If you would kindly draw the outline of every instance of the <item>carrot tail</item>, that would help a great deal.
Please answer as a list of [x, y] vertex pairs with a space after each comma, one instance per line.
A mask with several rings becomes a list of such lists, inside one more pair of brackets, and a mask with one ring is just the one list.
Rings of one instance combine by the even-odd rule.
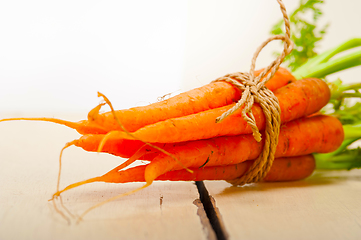
[[60, 196], [60, 194], [64, 192], [74, 188], [85, 184], [90, 183], [101, 181], [100, 177], [97, 177], [89, 179], [86, 180], [71, 184], [66, 187], [62, 190], [55, 192], [50, 200], [54, 200], [56, 198]]
[[137, 160], [146, 153], [146, 151], [144, 147], [142, 147], [130, 158], [126, 161], [109, 172], [101, 176], [74, 183], [64, 188], [63, 190], [59, 191], [59, 187], [61, 168], [61, 158], [63, 150], [70, 146], [74, 144], [76, 140], [69, 143], [62, 149], [59, 160], [59, 166], [60, 164], [59, 171], [57, 187], [57, 192], [53, 194], [52, 198], [50, 199], [52, 200], [56, 197], [60, 196], [60, 194], [64, 192], [74, 188], [85, 184], [90, 183], [101, 181], [107, 182], [111, 180], [115, 174], [117, 174], [119, 171], [128, 166]]
[[[107, 203], [126, 196], [130, 195], [143, 189], [151, 185], [151, 183], [146, 183], [146, 184], [140, 187], [135, 189], [128, 192], [123, 193], [108, 199], [97, 204], [89, 208], [80, 215], [77, 222], [80, 222], [84, 216], [92, 210], [101, 206]], [[101, 177], [96, 177], [72, 184], [68, 186], [62, 190], [57, 192], [53, 194], [52, 198], [48, 201], [51, 201], [59, 197], [61, 193], [76, 187], [89, 183], [104, 181], [106, 182], [106, 178], [105, 180], [102, 175]], [[61, 211], [57, 210], [64, 217], [68, 222], [68, 219]], [[110, 172], [119, 172], [116, 170], [120, 167], [118, 167], [114, 169]], [[56, 207], [55, 203], [54, 201], [54, 206]]]
[[84, 121], [74, 122], [68, 121], [60, 119], [52, 118], [40, 117], [42, 118], [11, 118], [1, 119], [0, 122], [11, 121], [25, 120], [26, 121], [41, 121], [50, 122], [63, 125], [73, 129], [77, 131], [82, 134], [90, 133], [99, 134], [106, 133], [106, 132], [103, 128], [103, 127], [91, 122], [83, 120]]
[[80, 124], [81, 123], [75, 122], [73, 122], [59, 119], [53, 118], [48, 118], [43, 117], [39, 118], [11, 118], [1, 119], [0, 122], [9, 121], [25, 120], [28, 121], [43, 121], [55, 123], [67, 126], [68, 127], [75, 129], [79, 128]]
[[[144, 144], [141, 148], [139, 148], [137, 152], [126, 161], [111, 171], [113, 172], [117, 172], [127, 167], [131, 164], [135, 162], [135, 161], [139, 159], [143, 156], [147, 154], [147, 145]], [[103, 179], [109, 177], [108, 174], [106, 174], [102, 176]]]
[[64, 150], [73, 145], [76, 143], [76, 140], [72, 141], [67, 143], [66, 144], [61, 150], [59, 157], [59, 168], [58, 172], [57, 185], [57, 193], [59, 190], [60, 182], [62, 167], [62, 157]]

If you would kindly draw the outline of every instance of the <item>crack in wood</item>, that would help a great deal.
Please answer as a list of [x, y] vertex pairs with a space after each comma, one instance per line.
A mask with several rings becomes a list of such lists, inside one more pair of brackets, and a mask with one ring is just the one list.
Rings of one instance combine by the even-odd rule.
[[[207, 234], [208, 239], [226, 240], [228, 239], [228, 235], [226, 231], [219, 211], [217, 207], [216, 208], [216, 203], [213, 197], [209, 195], [208, 191], [205, 186], [203, 181], [196, 181], [195, 183], [197, 187], [199, 193], [200, 199], [199, 197], [199, 202], [195, 201], [193, 202], [198, 208], [197, 214], [200, 216], [202, 225], [203, 225]], [[209, 233], [213, 231], [213, 236]]]
[[197, 215], [199, 216], [201, 223], [203, 227], [203, 230], [205, 233], [207, 240], [217, 240], [216, 235], [212, 227], [205, 211], [202, 202], [199, 200], [201, 199], [197, 199], [193, 201], [193, 204], [197, 206]]

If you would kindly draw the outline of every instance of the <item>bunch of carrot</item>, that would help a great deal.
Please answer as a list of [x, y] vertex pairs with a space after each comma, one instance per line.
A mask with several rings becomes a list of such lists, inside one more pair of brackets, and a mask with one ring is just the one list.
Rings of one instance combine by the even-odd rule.
[[[100, 94], [106, 101], [88, 113], [88, 120], [73, 122], [50, 118], [17, 118], [0, 120], [39, 120], [63, 124], [76, 130], [82, 135], [79, 139], [69, 142], [64, 148], [74, 145], [82, 148], [87, 151], [111, 153], [110, 154], [129, 159], [104, 175], [73, 184], [55, 193], [54, 198], [69, 189], [88, 183], [98, 181], [120, 183], [140, 181], [146, 183], [142, 188], [149, 186], [155, 180], [187, 181], [214, 180], [232, 180], [241, 176], [262, 151], [263, 141], [258, 142], [253, 138], [251, 129], [242, 117], [241, 109], [217, 124], [215, 119], [232, 107], [240, 99], [241, 91], [227, 82], [213, 82], [204, 86], [147, 106], [115, 111], [106, 97]], [[336, 118], [319, 114], [320, 109], [326, 105], [330, 98], [330, 91], [328, 86], [322, 79], [312, 78], [297, 80], [285, 68], [280, 68], [266, 86], [273, 91], [280, 103], [282, 124], [274, 163], [264, 181], [281, 181], [298, 180], [309, 176], [315, 168], [315, 161], [311, 154], [332, 152], [340, 146], [344, 138], [342, 125]], [[255, 104], [252, 110], [259, 130], [265, 129], [265, 117], [259, 105]], [[124, 169], [136, 160], [147, 160], [149, 164]], [[106, 102], [113, 110], [100, 115], [99, 110]], [[263, 71], [259, 70], [256, 75]]]
[[[225, 180], [231, 182], [246, 173], [263, 149], [264, 141], [259, 142], [254, 139], [251, 128], [242, 117], [242, 107], [220, 123], [215, 120], [233, 107], [242, 95], [241, 91], [227, 82], [216, 81], [202, 87], [185, 92], [166, 100], [145, 106], [115, 111], [110, 102], [103, 94], [98, 93], [105, 101], [90, 111], [87, 120], [72, 122], [54, 118], [12, 118], [0, 120], [0, 122], [15, 120], [34, 120], [51, 122], [64, 125], [74, 129], [83, 136], [66, 144], [60, 153], [60, 166], [57, 190], [52, 199], [56, 198], [63, 192], [81, 185], [98, 181], [111, 183], [146, 182], [142, 187], [108, 200], [89, 209], [82, 216], [92, 209], [116, 198], [130, 194], [146, 187], [156, 180], [184, 181]], [[278, 99], [281, 111], [281, 127], [273, 165], [263, 181], [291, 181], [303, 179], [311, 175], [317, 167], [339, 169], [361, 167], [361, 163], [348, 153], [344, 154], [345, 147], [361, 138], [361, 124], [353, 126], [344, 126], [337, 118], [321, 114], [320, 110], [331, 100], [335, 101], [335, 92], [331, 94], [328, 84], [321, 79], [332, 73], [356, 66], [361, 65], [361, 50], [336, 59], [331, 59], [337, 54], [361, 45], [361, 39], [352, 39], [332, 49], [310, 59], [291, 74], [287, 69], [279, 68], [273, 77], [265, 85]], [[60, 190], [59, 185], [62, 152], [70, 146], [77, 146], [87, 151], [108, 153], [128, 160], [103, 175], [72, 184]], [[258, 129], [262, 132], [266, 126], [265, 117], [259, 105], [255, 103], [252, 110]], [[353, 89], [358, 95], [360, 86], [351, 85], [339, 88], [336, 95]], [[100, 114], [100, 108], [107, 103], [112, 111]], [[132, 167], [128, 166], [138, 160], [148, 163]], [[262, 69], [255, 72], [256, 76], [262, 73]], [[335, 162], [329, 161], [330, 157], [338, 160]], [[336, 98], [340, 103], [343, 98]]]

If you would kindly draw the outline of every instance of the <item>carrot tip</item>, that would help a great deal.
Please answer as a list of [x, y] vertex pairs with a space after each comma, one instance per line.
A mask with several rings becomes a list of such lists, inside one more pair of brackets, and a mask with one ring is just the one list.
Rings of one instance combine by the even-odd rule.
[[52, 201], [60, 196], [60, 195], [62, 191], [57, 191], [57, 192], [53, 194], [51, 199], [47, 200], [49, 201]]

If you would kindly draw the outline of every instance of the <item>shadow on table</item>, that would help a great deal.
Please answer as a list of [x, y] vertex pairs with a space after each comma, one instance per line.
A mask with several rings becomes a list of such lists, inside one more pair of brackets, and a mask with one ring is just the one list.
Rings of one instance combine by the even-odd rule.
[[331, 185], [341, 184], [346, 181], [356, 181], [361, 182], [361, 169], [356, 169], [356, 171], [317, 171], [309, 177], [303, 180], [298, 181], [282, 182], [266, 182], [247, 184], [243, 186], [230, 186], [225, 188], [221, 191], [214, 195], [220, 195], [235, 194], [240, 193], [246, 191], [265, 191], [282, 188], [295, 188], [328, 186]]

